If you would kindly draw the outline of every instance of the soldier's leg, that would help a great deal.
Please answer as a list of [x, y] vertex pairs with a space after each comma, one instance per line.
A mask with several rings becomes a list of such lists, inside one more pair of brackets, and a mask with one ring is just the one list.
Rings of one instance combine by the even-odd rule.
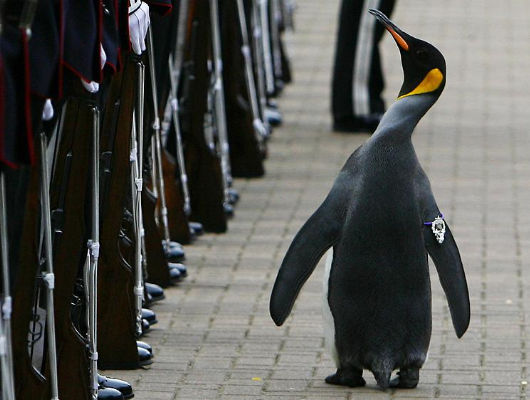
[[[369, 90], [370, 92], [370, 105], [372, 113], [384, 113], [385, 109], [385, 105], [382, 96], [385, 84], [381, 63], [381, 59], [379, 45], [385, 31], [384, 25], [376, 24], [375, 33], [373, 44], [372, 59], [370, 70]], [[390, 18], [392, 12], [395, 4], [395, 0], [382, 0], [380, 3], [380, 10]]]
[[378, 110], [373, 110], [371, 106], [369, 85], [377, 23], [375, 18], [367, 12], [371, 7], [379, 10], [382, 0], [364, 0], [360, 1], [344, 0], [341, 7], [332, 88], [332, 101], [333, 127], [335, 131], [348, 132], [373, 132], [377, 126], [381, 116]]

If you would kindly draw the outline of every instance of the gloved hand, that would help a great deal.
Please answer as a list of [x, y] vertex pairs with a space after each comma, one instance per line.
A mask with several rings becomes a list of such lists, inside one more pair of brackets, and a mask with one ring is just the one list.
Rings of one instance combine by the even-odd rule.
[[[87, 82], [82, 79], [81, 78], [81, 82], [83, 86], [87, 91], [91, 93], [95, 93], [98, 92], [99, 88], [99, 84], [98, 83], [93, 81]], [[100, 65], [101, 71], [104, 67], [106, 62], [106, 54], [104, 50], [102, 45], [100, 43]]]
[[42, 115], [42, 120], [47, 121], [51, 120], [53, 118], [54, 114], [54, 110], [50, 99], [46, 99], [43, 110]]
[[81, 78], [81, 82], [83, 86], [85, 89], [86, 90], [91, 93], [97, 93], [99, 90], [99, 83], [98, 83], [94, 81], [87, 82], [82, 79]]
[[141, 55], [144, 50], [146, 49], [145, 38], [150, 24], [149, 7], [145, 2], [142, 2], [141, 6], [135, 11], [129, 15], [129, 33], [131, 45], [133, 50], [137, 55]]

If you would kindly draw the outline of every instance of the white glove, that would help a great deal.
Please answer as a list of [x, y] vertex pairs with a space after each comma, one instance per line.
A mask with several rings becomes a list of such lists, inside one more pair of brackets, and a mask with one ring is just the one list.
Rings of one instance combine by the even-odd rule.
[[99, 83], [93, 81], [87, 82], [82, 79], [81, 78], [81, 82], [83, 86], [85, 89], [86, 90], [91, 93], [97, 93], [99, 90]]
[[129, 15], [129, 33], [131, 45], [133, 50], [137, 55], [141, 55], [146, 48], [145, 39], [150, 23], [149, 10], [149, 6], [143, 1], [141, 5], [138, 9]]
[[54, 110], [50, 99], [46, 99], [43, 110], [42, 115], [42, 120], [47, 121], [51, 120], [53, 118], [54, 114]]
[[[99, 84], [98, 83], [93, 81], [87, 82], [82, 79], [81, 80], [82, 85], [85, 89], [86, 90], [91, 93], [95, 93], [98, 92], [99, 88]], [[100, 45], [100, 65], [101, 71], [104, 67], [107, 59], [106, 54], [101, 44]]]

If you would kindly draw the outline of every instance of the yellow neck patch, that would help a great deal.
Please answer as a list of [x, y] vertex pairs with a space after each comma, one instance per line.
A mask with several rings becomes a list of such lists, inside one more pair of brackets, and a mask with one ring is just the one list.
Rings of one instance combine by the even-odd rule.
[[443, 75], [441, 71], [437, 68], [436, 68], [429, 71], [423, 80], [415, 89], [408, 93], [398, 97], [398, 100], [408, 96], [414, 95], [431, 92], [436, 90], [441, 84], [443, 80]]

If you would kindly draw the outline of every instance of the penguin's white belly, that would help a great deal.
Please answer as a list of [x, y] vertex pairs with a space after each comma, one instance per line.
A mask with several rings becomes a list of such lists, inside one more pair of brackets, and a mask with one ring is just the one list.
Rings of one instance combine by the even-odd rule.
[[328, 350], [338, 369], [339, 366], [339, 360], [335, 342], [335, 326], [333, 316], [329, 305], [328, 298], [329, 282], [330, 274], [333, 258], [333, 248], [330, 248], [326, 254], [325, 270], [323, 280], [323, 296], [322, 309], [325, 344], [326, 349]]

